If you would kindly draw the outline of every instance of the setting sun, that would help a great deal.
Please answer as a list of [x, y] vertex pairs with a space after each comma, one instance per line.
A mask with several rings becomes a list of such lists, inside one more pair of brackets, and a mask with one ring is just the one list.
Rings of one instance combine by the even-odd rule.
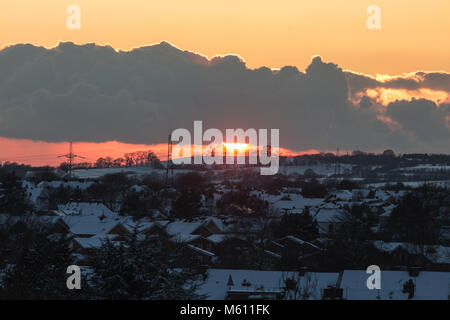
[[249, 149], [249, 144], [243, 143], [224, 143], [222, 144], [226, 147], [225, 148], [237, 151], [244, 151], [248, 149]]

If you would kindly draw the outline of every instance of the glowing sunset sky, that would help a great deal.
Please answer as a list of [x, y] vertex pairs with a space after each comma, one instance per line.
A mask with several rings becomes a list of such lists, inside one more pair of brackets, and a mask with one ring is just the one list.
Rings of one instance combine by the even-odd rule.
[[[355, 92], [352, 97], [355, 104], [365, 95], [385, 106], [398, 99], [424, 98], [439, 103], [450, 103], [448, 88], [431, 90], [427, 87], [411, 89], [379, 86], [394, 76], [404, 74], [404, 78], [418, 77], [412, 73], [420, 70], [450, 72], [450, 0], [316, 0], [312, 1], [290, 0], [231, 0], [227, 1], [205, 0], [181, 0], [159, 1], [136, 0], [120, 1], [92, 0], [34, 0], [0, 1], [0, 49], [13, 44], [26, 43], [49, 48], [54, 47], [61, 41], [69, 41], [79, 44], [92, 43], [111, 46], [117, 50], [125, 50], [157, 43], [165, 40], [181, 49], [199, 53], [210, 58], [216, 55], [236, 54], [243, 58], [248, 68], [254, 69], [264, 66], [275, 69], [285, 66], [295, 66], [302, 71], [311, 63], [311, 57], [317, 54], [327, 61], [336, 63], [345, 70], [351, 70], [381, 81], [376, 87]], [[0, 161], [8, 160], [38, 165], [59, 163], [58, 155], [67, 153], [68, 143], [61, 142], [53, 143], [0, 137]], [[120, 157], [124, 153], [152, 148], [162, 160], [166, 157], [166, 144], [148, 145], [126, 144], [113, 141], [101, 143], [80, 142], [75, 145], [75, 152], [86, 157], [86, 161], [92, 162], [100, 156]], [[373, 3], [381, 7], [381, 30], [369, 30], [366, 26], [367, 15], [366, 10]], [[78, 5], [81, 9], [81, 30], [68, 30], [65, 24], [69, 15], [66, 11], [69, 5]], [[442, 113], [450, 129], [450, 114]], [[380, 114], [379, 119], [393, 120]], [[298, 154], [284, 149], [285, 153]]]
[[[264, 66], [275, 68], [293, 64], [302, 70], [309, 64], [312, 55], [319, 54], [328, 61], [335, 61], [343, 68], [371, 74], [397, 74], [420, 70], [441, 70], [450, 71], [450, 42], [447, 37], [450, 30], [450, 2], [446, 0], [382, 0], [372, 1], [358, 0], [332, 1], [320, 0], [310, 1], [288, 0], [273, 1], [261, 0], [231, 0], [227, 1], [195, 0], [147, 1], [139, 0], [117, 1], [95, 0], [44, 0], [34, 1], [17, 0], [0, 2], [0, 47], [16, 43], [29, 43], [48, 47], [55, 46], [58, 40], [71, 41], [78, 43], [94, 42], [98, 44], [109, 44], [115, 48], [128, 49], [166, 40], [183, 49], [200, 52], [211, 57], [217, 54], [235, 53], [245, 58], [249, 68]], [[368, 30], [366, 26], [367, 15], [366, 8], [373, 3], [381, 7], [382, 30]], [[77, 4], [81, 9], [82, 30], [70, 30], [66, 28], [67, 6]]]
[[[0, 137], [0, 162], [4, 161], [22, 163], [37, 166], [43, 166], [47, 165], [54, 166], [58, 166], [65, 159], [58, 157], [69, 152], [69, 143], [52, 143], [41, 141], [34, 141], [22, 139], [10, 139]], [[73, 153], [77, 155], [83, 156], [84, 160], [79, 158], [75, 159], [75, 163], [82, 162], [94, 163], [99, 157], [105, 157], [109, 156], [114, 159], [123, 157], [124, 153], [140, 151], [152, 150], [160, 160], [167, 160], [167, 144], [146, 145], [140, 144], [127, 144], [114, 141], [100, 143], [84, 142], [73, 143]], [[280, 148], [280, 155], [289, 156], [318, 153], [320, 151], [314, 150], [310, 150], [299, 152], [292, 151], [284, 148]], [[173, 155], [174, 159], [177, 156]]]

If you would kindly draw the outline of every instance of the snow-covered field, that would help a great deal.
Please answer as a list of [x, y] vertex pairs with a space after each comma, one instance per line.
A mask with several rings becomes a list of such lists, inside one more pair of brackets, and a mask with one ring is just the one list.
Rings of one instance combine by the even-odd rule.
[[[407, 181], [401, 182], [403, 185], [414, 188], [419, 187], [424, 184], [427, 184], [446, 188], [450, 188], [450, 180], [437, 180], [435, 181]], [[376, 183], [366, 184], [366, 187], [372, 187], [376, 188], [383, 187], [387, 184], [391, 184], [392, 185], [397, 184], [394, 182], [384, 182], [380, 183]]]
[[[135, 175], [142, 175], [154, 173], [164, 175], [165, 173], [165, 169], [156, 169], [148, 167], [128, 167], [126, 168], [103, 168], [81, 169], [77, 169], [72, 172], [74, 176], [82, 179], [91, 178], [98, 178], [106, 174], [125, 172]], [[299, 174], [303, 175], [306, 170], [311, 169], [317, 174], [328, 176], [333, 175], [335, 169], [334, 165], [314, 165], [310, 166], [281, 166], [278, 173], [290, 175]], [[183, 173], [193, 171], [188, 169], [174, 169], [174, 174]], [[346, 169], [351, 170], [352, 166], [351, 165], [341, 164], [341, 172]], [[258, 171], [261, 169], [257, 167], [244, 168], [244, 170], [249, 170]], [[214, 172], [220, 171], [219, 169]]]
[[[82, 169], [78, 169], [73, 171], [73, 175], [78, 178], [82, 179], [86, 179], [90, 178], [94, 179], [99, 178], [107, 174], [112, 174], [124, 172], [132, 175], [139, 176], [150, 174], [156, 174], [164, 176], [165, 172], [165, 169], [156, 169], [148, 167], [131, 167], [127, 168], [104, 168]], [[174, 170], [174, 174], [186, 173], [192, 170], [185, 169], [178, 169]]]
[[[304, 174], [305, 170], [312, 169], [316, 174], [328, 176], [333, 175], [335, 172], [335, 166], [330, 164], [331, 165], [326, 165], [322, 164], [320, 165], [316, 165], [308, 166], [310, 165], [300, 166], [281, 166], [279, 172], [284, 174], [285, 172], [287, 175], [298, 174]], [[352, 165], [346, 164], [341, 164], [340, 167], [341, 172], [342, 172], [347, 169], [350, 170], [352, 169]]]
[[422, 164], [424, 165], [420, 165], [409, 167], [405, 167], [396, 169], [396, 170], [403, 171], [412, 171], [416, 170], [425, 171], [434, 171], [439, 170], [450, 171], [450, 166], [448, 165], [438, 165], [426, 164]]

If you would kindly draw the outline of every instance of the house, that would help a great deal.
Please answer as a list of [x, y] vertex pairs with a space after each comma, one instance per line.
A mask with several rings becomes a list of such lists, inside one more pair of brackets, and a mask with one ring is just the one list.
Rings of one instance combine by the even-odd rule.
[[185, 244], [192, 258], [197, 262], [203, 265], [210, 265], [215, 262], [216, 258], [214, 253], [215, 247], [225, 239], [223, 232], [223, 225], [219, 219], [210, 217], [204, 220], [184, 221], [181, 220], [168, 223], [163, 226], [161, 224], [157, 225], [148, 226], [147, 231], [148, 233], [151, 229], [153, 233], [164, 232], [175, 242]]
[[63, 219], [70, 227], [69, 231], [77, 238], [89, 238], [94, 236], [103, 235], [112, 235], [121, 236], [130, 235], [131, 233], [128, 228], [123, 225], [120, 221], [110, 220], [101, 220], [95, 216], [82, 216], [80, 217], [63, 217]]
[[282, 256], [279, 254], [269, 250], [266, 249], [262, 251], [263, 255], [262, 260], [262, 265], [264, 265], [271, 266], [280, 264], [281, 259], [282, 261]]
[[379, 216], [379, 221], [381, 224], [385, 224], [388, 223], [391, 216], [393, 209], [397, 206], [393, 204], [388, 204], [390, 205], [380, 207]]
[[278, 209], [281, 213], [292, 214], [297, 214], [301, 213], [307, 207], [311, 207], [319, 205], [323, 200], [322, 198], [304, 198], [301, 194], [289, 193], [284, 193], [279, 196], [274, 197], [273, 201], [271, 196], [269, 199], [272, 204], [274, 208]]
[[277, 242], [282, 245], [284, 250], [288, 249], [296, 253], [296, 255], [300, 259], [310, 256], [320, 254], [323, 250], [319, 247], [311, 243], [300, 239], [292, 235], [288, 235], [278, 240]]
[[203, 223], [203, 226], [207, 229], [214, 235], [218, 235], [223, 233], [225, 228], [221, 220], [217, 218], [212, 217], [208, 217]]
[[291, 235], [289, 235], [275, 241], [265, 241], [263, 252], [265, 256], [264, 261], [268, 263], [272, 262], [286, 266], [291, 265], [298, 265], [300, 261], [302, 266], [313, 266], [318, 263], [321, 257], [322, 249], [316, 245]]
[[159, 237], [164, 235], [165, 237], [167, 234], [165, 228], [169, 222], [170, 221], [155, 221], [143, 222], [139, 221], [138, 223], [134, 222], [124, 223], [124, 225], [128, 227], [128, 230], [132, 233], [133, 233], [136, 226], [138, 228], [138, 232], [140, 232], [147, 236], [152, 237]]
[[342, 219], [345, 214], [344, 210], [334, 207], [321, 207], [313, 214], [313, 218], [317, 223], [320, 235], [331, 235], [339, 231], [343, 222]]
[[186, 248], [190, 251], [191, 255], [191, 257], [194, 261], [194, 262], [199, 264], [200, 265], [204, 265], [208, 266], [213, 264], [214, 262], [215, 264], [216, 256], [214, 253], [191, 244], [187, 244]]
[[167, 225], [165, 229], [168, 234], [174, 236], [172, 237], [177, 237], [184, 238], [188, 235], [199, 235], [207, 237], [213, 234], [201, 221], [193, 222], [178, 221], [174, 221]]
[[77, 258], [77, 264], [86, 265], [88, 262], [86, 258], [92, 251], [98, 249], [103, 245], [105, 241], [109, 240], [115, 245], [119, 245], [121, 241], [116, 241], [114, 235], [103, 235], [101, 236], [96, 236], [88, 238], [73, 238], [71, 244], [74, 252]]
[[222, 224], [220, 220], [215, 218], [207, 218], [206, 220], [200, 221], [202, 220], [189, 222], [183, 221], [175, 221], [168, 224], [165, 227], [167, 234], [171, 235], [174, 239], [179, 241], [186, 242], [193, 235], [197, 235], [201, 236], [207, 240], [211, 236], [211, 241], [216, 243], [222, 241], [223, 228]]
[[373, 244], [376, 249], [380, 252], [379, 258], [379, 264], [385, 265], [422, 266], [426, 266], [431, 267], [432, 265], [435, 269], [446, 270], [444, 271], [450, 270], [450, 247], [447, 247], [439, 245], [418, 245], [410, 243], [400, 242], [392, 242], [374, 241]]

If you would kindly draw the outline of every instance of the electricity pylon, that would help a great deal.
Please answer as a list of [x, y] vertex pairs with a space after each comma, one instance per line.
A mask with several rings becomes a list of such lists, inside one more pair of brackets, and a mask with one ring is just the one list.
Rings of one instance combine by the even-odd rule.
[[69, 153], [67, 154], [58, 156], [58, 158], [65, 158], [69, 159], [69, 179], [70, 181], [72, 177], [72, 173], [73, 161], [76, 158], [86, 159], [82, 156], [76, 155], [73, 153], [73, 149], [72, 142], [70, 142], [70, 146]]

